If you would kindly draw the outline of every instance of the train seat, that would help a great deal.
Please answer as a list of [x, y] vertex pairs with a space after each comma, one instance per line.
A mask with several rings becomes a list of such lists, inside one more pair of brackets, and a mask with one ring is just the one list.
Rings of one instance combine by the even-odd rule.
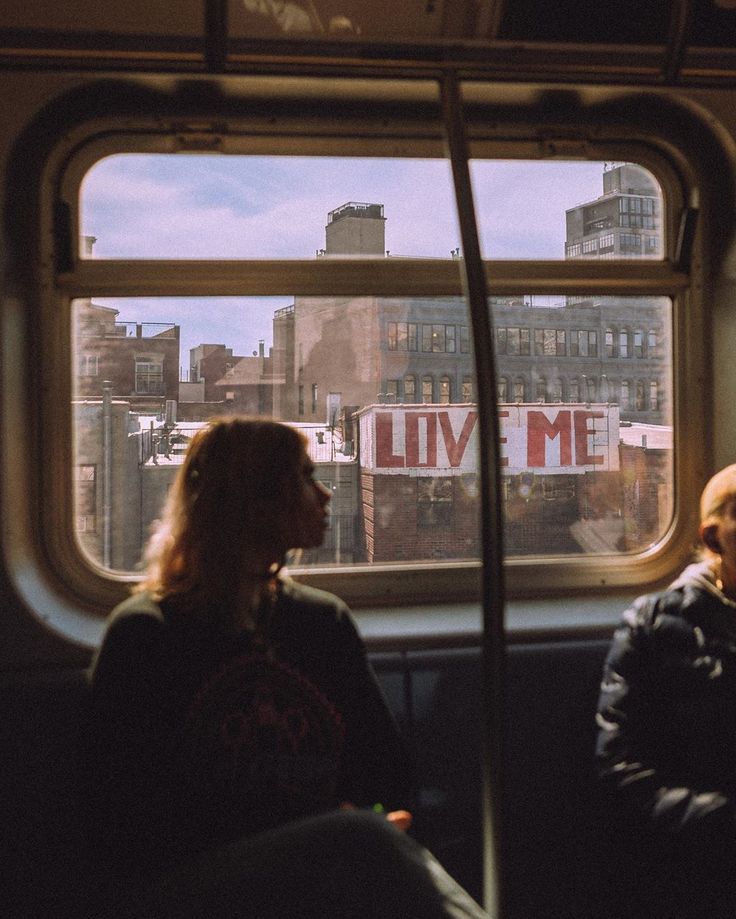
[[[604, 641], [511, 644], [508, 661], [504, 873], [509, 893], [509, 919], [557, 916], [591, 919], [600, 890], [600, 868], [608, 863], [606, 819], [599, 799], [592, 754], [595, 730], [593, 717], [602, 663], [608, 643]], [[6, 755], [0, 781], [4, 847], [4, 880], [11, 885], [3, 900], [18, 900], [13, 916], [64, 915], [63, 903], [70, 904], [95, 878], [95, 867], [85, 858], [80, 795], [80, 752], [87, 694], [84, 670], [5, 680], [0, 695], [0, 742]], [[481, 746], [481, 655], [477, 648], [380, 654], [373, 657], [380, 680], [416, 760], [415, 833], [475, 897], [482, 896]]]

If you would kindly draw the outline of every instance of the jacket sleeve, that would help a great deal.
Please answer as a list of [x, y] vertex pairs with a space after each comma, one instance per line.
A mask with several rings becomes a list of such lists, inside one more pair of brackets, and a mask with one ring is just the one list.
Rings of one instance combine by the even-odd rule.
[[165, 817], [166, 786], [161, 754], [163, 729], [166, 722], [162, 713], [161, 683], [166, 661], [163, 623], [150, 614], [116, 616], [111, 622], [90, 673], [91, 699], [88, 736], [89, 826], [92, 841], [107, 858], [120, 861], [144, 848], [149, 836], [158, 836]]
[[697, 634], [681, 617], [670, 615], [660, 609], [661, 599], [655, 595], [641, 598], [624, 614], [622, 627], [617, 631], [605, 664], [597, 712], [598, 735], [597, 754], [600, 776], [631, 817], [644, 815], [650, 824], [669, 834], [715, 832], [730, 838], [734, 836], [734, 802], [721, 788], [697, 788], [692, 777], [677, 765], [676, 737], [672, 733], [673, 715], [670, 682], [683, 661], [695, 662], [697, 655]]
[[339, 617], [343, 653], [341, 681], [343, 685], [346, 734], [341, 786], [342, 798], [362, 807], [370, 807], [379, 803], [387, 810], [410, 807], [410, 771], [407, 754], [396, 722], [388, 706], [366, 654], [365, 648], [349, 613], [345, 609]]

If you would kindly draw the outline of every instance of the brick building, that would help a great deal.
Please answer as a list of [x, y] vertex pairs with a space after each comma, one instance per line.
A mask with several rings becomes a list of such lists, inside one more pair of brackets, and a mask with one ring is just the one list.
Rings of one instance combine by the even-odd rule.
[[112, 383], [113, 398], [129, 400], [132, 411], [157, 412], [162, 411], [166, 401], [178, 401], [180, 332], [179, 326], [171, 323], [139, 322], [118, 322], [118, 310], [96, 304], [89, 300], [81, 300], [75, 304], [75, 353], [76, 357], [75, 398], [80, 399], [102, 398], [103, 380]]

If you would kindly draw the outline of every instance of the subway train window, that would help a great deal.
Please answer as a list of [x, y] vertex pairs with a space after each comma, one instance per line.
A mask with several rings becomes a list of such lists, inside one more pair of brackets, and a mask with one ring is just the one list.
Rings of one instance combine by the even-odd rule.
[[[305, 569], [476, 562], [480, 558], [478, 410], [473, 398], [472, 320], [460, 288], [461, 249], [448, 162], [441, 159], [396, 158], [178, 155], [138, 152], [107, 156], [90, 167], [79, 187], [80, 265], [104, 266], [100, 292], [73, 298], [72, 345], [75, 526], [78, 542], [95, 565], [133, 573], [190, 438], [213, 416], [230, 413], [271, 416], [303, 431], [319, 477], [332, 491], [332, 525], [326, 544], [298, 561]], [[594, 290], [574, 287], [568, 268], [604, 261], [661, 260], [666, 249], [663, 191], [649, 170], [630, 162], [474, 159], [471, 164], [483, 256], [489, 260], [490, 310], [496, 352], [506, 553], [510, 559], [632, 555], [655, 545], [668, 530], [673, 514], [673, 381], [671, 296], [625, 294], [611, 275]], [[532, 265], [547, 261], [563, 263], [568, 273], [535, 288]], [[276, 263], [282, 289], [258, 296], [259, 265]], [[225, 265], [235, 263], [237, 295], [216, 296]], [[354, 266], [361, 261], [398, 271], [386, 281]], [[302, 292], [311, 266], [322, 271], [319, 294]], [[179, 260], [175, 271], [142, 271], [151, 260]], [[494, 266], [504, 264], [505, 290], [493, 283]], [[347, 280], [336, 272], [347, 259], [354, 274]], [[401, 297], [386, 290], [401, 282]]]

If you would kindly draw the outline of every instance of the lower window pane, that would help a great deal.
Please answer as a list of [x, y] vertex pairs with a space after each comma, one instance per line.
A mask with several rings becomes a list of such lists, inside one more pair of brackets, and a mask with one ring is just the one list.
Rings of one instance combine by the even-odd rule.
[[[323, 547], [307, 551], [300, 562], [306, 566], [479, 558], [478, 425], [466, 306], [461, 298], [145, 298], [77, 300], [74, 305], [75, 523], [80, 544], [95, 562], [111, 569], [137, 570], [147, 537], [193, 434], [213, 417], [230, 414], [267, 416], [293, 424], [304, 433], [320, 479], [332, 489], [332, 522]], [[491, 299], [496, 330], [507, 555], [607, 554], [639, 551], [662, 536], [672, 515], [671, 302], [655, 298], [546, 298], [529, 296]], [[631, 349], [597, 347], [597, 342], [625, 340], [637, 343]], [[426, 328], [432, 350], [413, 346]]]

